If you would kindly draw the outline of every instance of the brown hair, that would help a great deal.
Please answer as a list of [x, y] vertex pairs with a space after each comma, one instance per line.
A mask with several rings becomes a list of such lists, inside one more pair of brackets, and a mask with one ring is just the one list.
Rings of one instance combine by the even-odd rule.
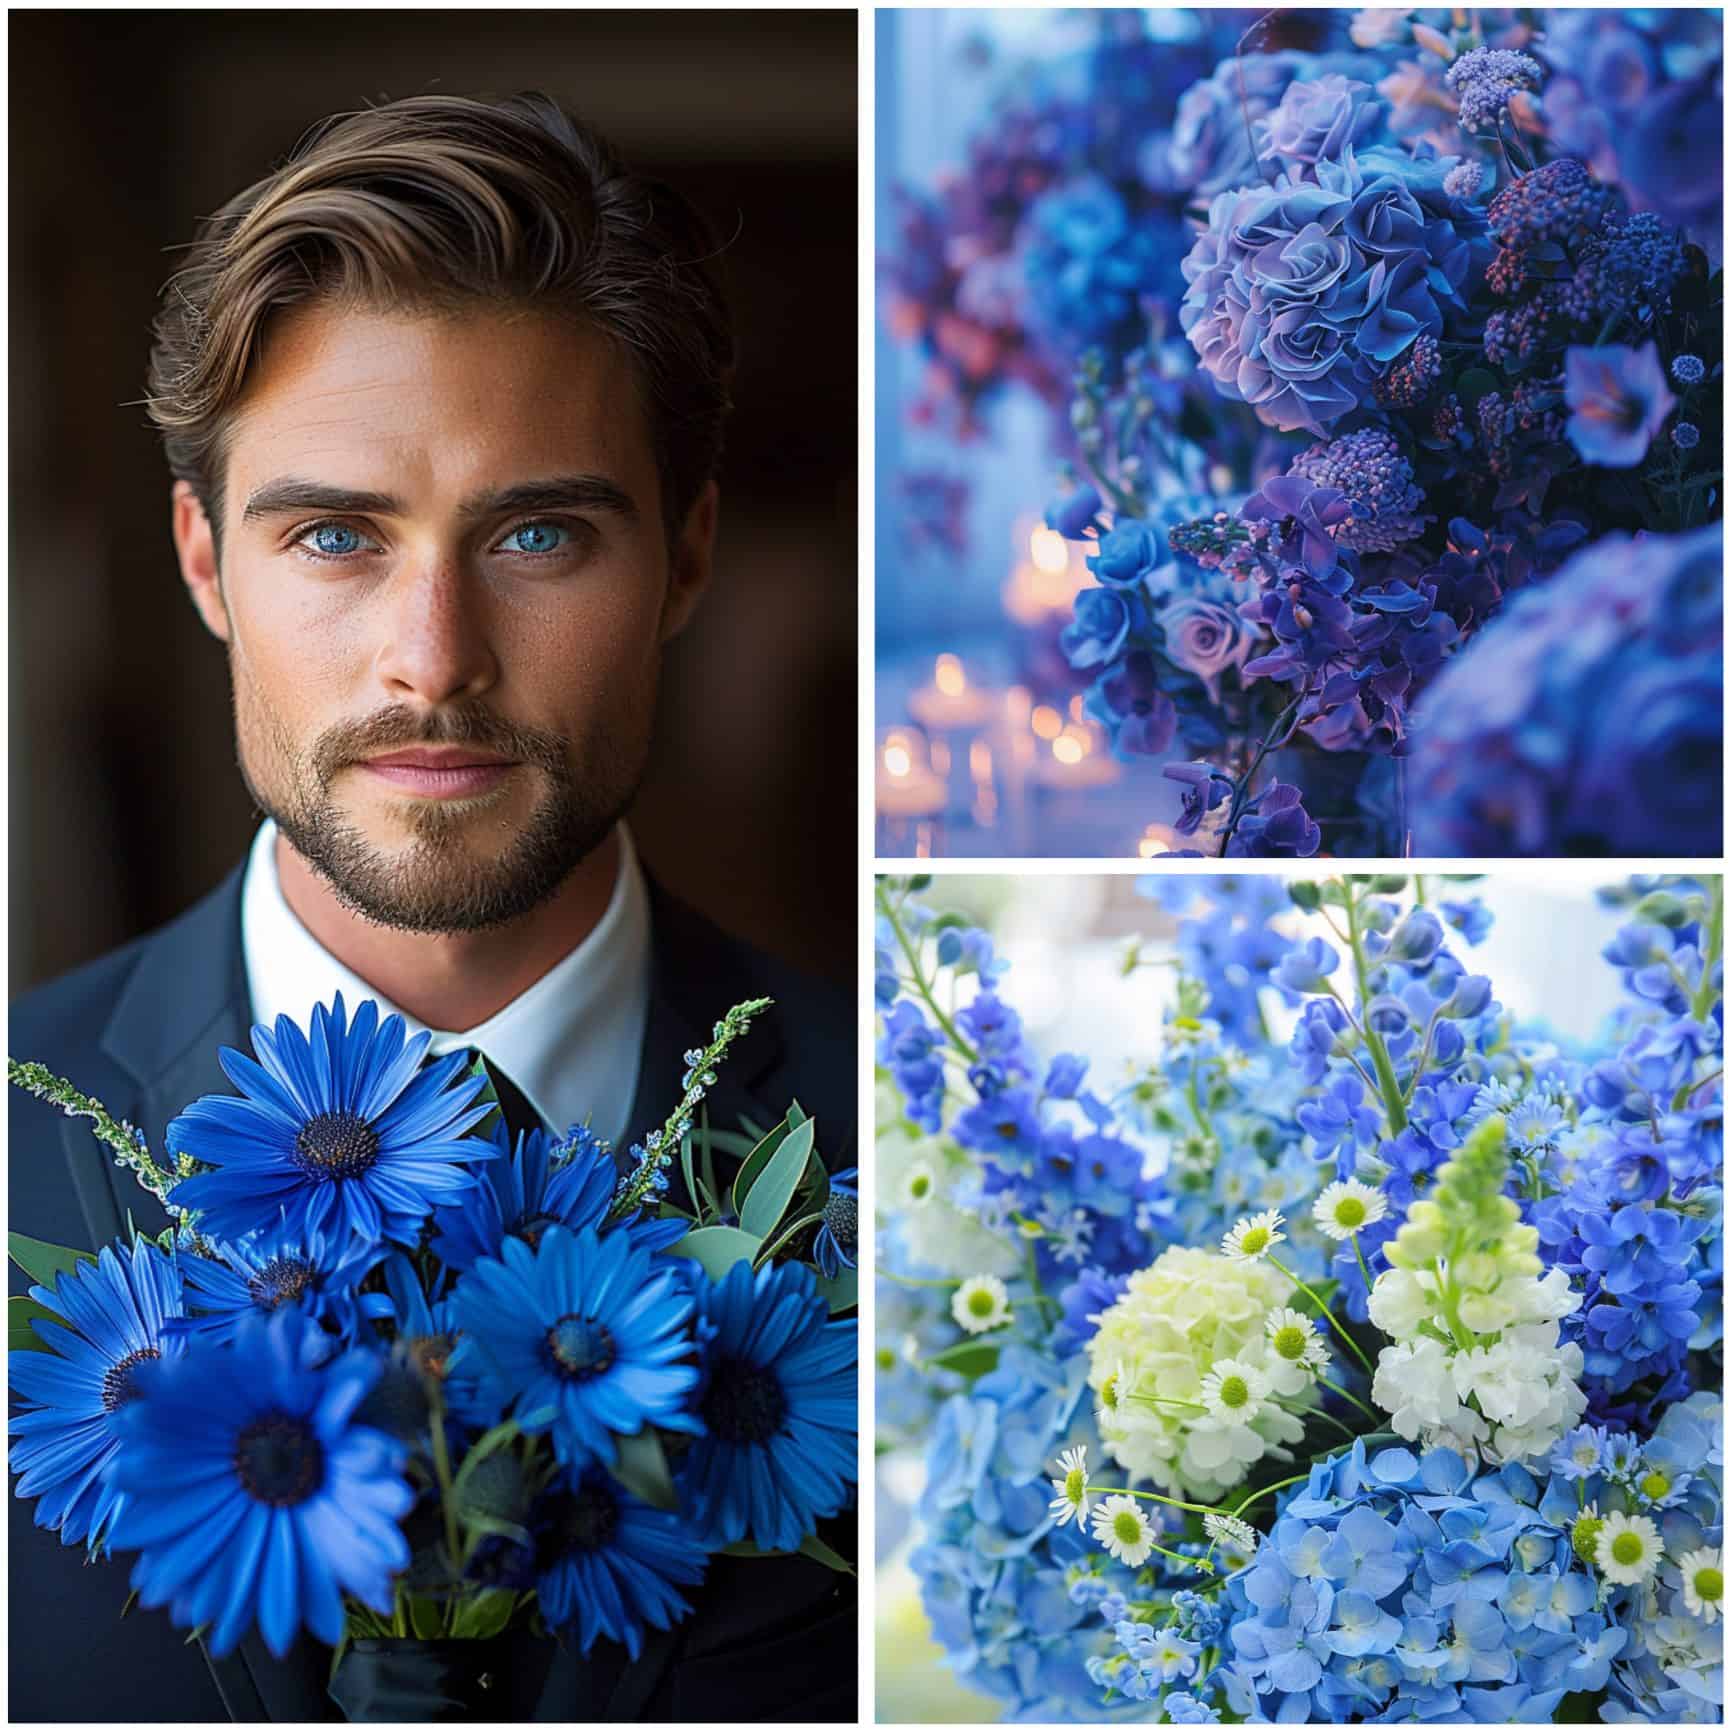
[[735, 350], [712, 235], [693, 208], [669, 188], [629, 173], [611, 146], [540, 92], [499, 100], [421, 95], [328, 119], [311, 128], [281, 166], [201, 221], [186, 264], [166, 285], [154, 329], [146, 402], [175, 477], [192, 485], [220, 543], [225, 433], [275, 311], [313, 301], [449, 312], [483, 301], [566, 310], [601, 329], [630, 352], [644, 389], [670, 540], [718, 464]]

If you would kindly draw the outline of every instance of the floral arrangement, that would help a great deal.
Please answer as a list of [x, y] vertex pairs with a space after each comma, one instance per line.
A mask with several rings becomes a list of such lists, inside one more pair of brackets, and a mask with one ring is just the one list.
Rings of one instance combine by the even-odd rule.
[[1023, 1721], [1721, 1720], [1724, 891], [1720, 879], [1640, 881], [1603, 893], [1626, 917], [1602, 955], [1619, 980], [1620, 1007], [1601, 1039], [1578, 1047], [1505, 1005], [1467, 959], [1489, 930], [1488, 910], [1459, 882], [1391, 875], [1327, 880], [1161, 878], [1149, 891], [1180, 918], [1175, 957], [1145, 940], [1126, 964], [1181, 969], [1153, 1062], [1092, 1086], [1084, 1056], [1031, 1051], [988, 934], [922, 903], [919, 879], [879, 884], [878, 1417], [884, 1444], [924, 1453], [914, 1568], [931, 1628], [959, 1679]]
[[[284, 1017], [251, 1031], [256, 1058], [224, 1047], [220, 1060], [239, 1094], [200, 1098], [169, 1125], [161, 1161], [137, 1132], [39, 1065], [11, 1063], [13, 1082], [84, 1117], [171, 1216], [169, 1228], [87, 1253], [11, 1235], [11, 1255], [38, 1284], [9, 1303], [12, 1466], [40, 1524], [98, 1557], [134, 1551], [133, 1593], [225, 1654], [254, 1629], [280, 1659], [303, 1631], [336, 1648], [337, 1678], [354, 1638], [485, 1638], [529, 1626], [587, 1652], [603, 1637], [638, 1657], [645, 1635], [680, 1622], [713, 1554], [803, 1554], [847, 1570], [816, 1530], [851, 1504], [856, 1455], [854, 1320], [854, 1196], [851, 1173], [826, 1176], [811, 1121], [795, 1106], [767, 1135], [743, 1137], [695, 1121], [725, 1053], [769, 1000], [736, 1006], [686, 1058], [684, 1092], [669, 1120], [623, 1163], [586, 1126], [509, 1135], [484, 1063], [464, 1051], [426, 1061], [429, 1038], [364, 1001], [350, 1019], [340, 995], [303, 1029]], [[716, 1154], [744, 1157], [730, 1190], [717, 1184]], [[689, 1208], [668, 1200], [676, 1159]]]
[[[1047, 524], [1088, 545], [1092, 584], [1061, 642], [1118, 756], [1156, 759], [1186, 788], [1178, 831], [1207, 854], [1407, 853], [1410, 824], [1446, 841], [1459, 825], [1428, 812], [1403, 760], [1424, 748], [1425, 690], [1464, 660], [1495, 685], [1517, 634], [1480, 635], [1512, 594], [1548, 584], [1576, 552], [1605, 543], [1657, 585], [1676, 562], [1673, 545], [1721, 516], [1720, 31], [1711, 12], [1409, 11], [1271, 13], [1186, 89], [1151, 83], [1141, 109], [1107, 108], [1142, 131], [1140, 147], [1090, 161], [1088, 180], [1044, 191], [1019, 219], [1013, 251], [1028, 279], [1019, 339], [1074, 375], [1065, 476]], [[1560, 802], [1527, 813], [1520, 852], [1591, 850], [1562, 808], [1597, 798], [1596, 763], [1576, 758], [1553, 772], [1570, 784]], [[1631, 823], [1643, 853], [1695, 853], [1698, 831], [1656, 810]], [[1103, 40], [1094, 76], [1113, 77], [1126, 49]], [[1719, 705], [1701, 699], [1692, 730], [1717, 729]], [[1635, 709], [1612, 711], [1613, 729], [1638, 725]], [[1550, 725], [1538, 697], [1528, 733]], [[1271, 802], [1282, 823], [1250, 824]]]

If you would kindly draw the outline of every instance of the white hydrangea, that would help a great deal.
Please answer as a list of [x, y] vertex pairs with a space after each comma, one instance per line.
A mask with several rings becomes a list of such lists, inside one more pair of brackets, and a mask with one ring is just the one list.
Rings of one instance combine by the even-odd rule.
[[[982, 1226], [976, 1216], [953, 1201], [958, 1186], [976, 1173], [975, 1160], [944, 1136], [911, 1136], [904, 1120], [895, 1119], [881, 1129], [875, 1142], [877, 1197], [889, 1207], [910, 1265], [952, 1278], [980, 1272], [1007, 1278], [1020, 1272], [1022, 1260], [1015, 1242]], [[909, 1180], [918, 1171], [930, 1176], [930, 1192], [917, 1207], [906, 1202]]]
[[1423, 1440], [1426, 1447], [1445, 1446], [1468, 1452], [1490, 1433], [1484, 1419], [1460, 1401], [1451, 1370], [1451, 1354], [1442, 1343], [1426, 1335], [1412, 1341], [1396, 1343], [1381, 1349], [1371, 1389], [1374, 1401], [1390, 1414], [1391, 1429], [1408, 1441]]
[[1099, 1412], [1102, 1441], [1111, 1457], [1130, 1474], [1179, 1495], [1212, 1502], [1243, 1479], [1249, 1467], [1266, 1456], [1290, 1460], [1286, 1447], [1303, 1437], [1303, 1422], [1276, 1400], [1263, 1400], [1248, 1424], [1214, 1416], [1205, 1406], [1205, 1382], [1224, 1360], [1269, 1372], [1267, 1317], [1293, 1293], [1292, 1280], [1264, 1260], [1232, 1260], [1216, 1252], [1176, 1246], [1131, 1278], [1126, 1293], [1102, 1314], [1100, 1327], [1090, 1344], [1090, 1387], [1098, 1392], [1113, 1378], [1113, 1403]]

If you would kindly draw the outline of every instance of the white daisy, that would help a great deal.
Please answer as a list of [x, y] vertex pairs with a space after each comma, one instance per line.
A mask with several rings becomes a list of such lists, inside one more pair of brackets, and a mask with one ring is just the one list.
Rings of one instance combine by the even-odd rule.
[[1236, 1517], [1219, 1512], [1210, 1511], [1203, 1516], [1203, 1524], [1206, 1534], [1218, 1545], [1241, 1554], [1248, 1558], [1255, 1554], [1259, 1541], [1258, 1533], [1248, 1524]]
[[962, 1282], [951, 1303], [951, 1313], [957, 1324], [970, 1334], [981, 1334], [1002, 1326], [1010, 1320], [1011, 1314], [1008, 1292], [1002, 1280], [990, 1274], [978, 1274]]
[[1649, 1517], [1612, 1513], [1605, 1518], [1595, 1541], [1595, 1559], [1606, 1580], [1617, 1585], [1634, 1585], [1643, 1582], [1654, 1572], [1662, 1558], [1663, 1548], [1657, 1527]]
[[1312, 1320], [1307, 1316], [1289, 1307], [1278, 1307], [1266, 1317], [1265, 1331], [1272, 1353], [1279, 1359], [1304, 1371], [1315, 1371], [1328, 1363], [1329, 1350]]
[[1363, 1228], [1384, 1218], [1388, 1211], [1387, 1199], [1381, 1192], [1355, 1180], [1332, 1182], [1318, 1197], [1313, 1207], [1314, 1218], [1321, 1231], [1334, 1240], [1344, 1241]]
[[906, 1175], [903, 1188], [905, 1201], [912, 1206], [918, 1206], [930, 1201], [936, 1193], [937, 1185], [936, 1176], [932, 1168], [925, 1161], [915, 1161]]
[[1245, 1361], [1225, 1359], [1216, 1364], [1204, 1377], [1201, 1388], [1201, 1400], [1215, 1418], [1246, 1425], [1256, 1416], [1269, 1392], [1269, 1379], [1260, 1368]]
[[1118, 1417], [1124, 1393], [1125, 1368], [1121, 1358], [1113, 1361], [1107, 1374], [1097, 1393], [1095, 1412], [1097, 1423], [1103, 1430]]
[[1154, 1528], [1133, 1497], [1121, 1493], [1106, 1498], [1095, 1507], [1092, 1519], [1094, 1536], [1116, 1560], [1135, 1569], [1145, 1563], [1155, 1544]]
[[1277, 1243], [1287, 1236], [1279, 1230], [1284, 1219], [1279, 1211], [1271, 1209], [1239, 1220], [1223, 1238], [1222, 1253], [1234, 1261], [1250, 1261], [1260, 1259]]
[[1721, 1549], [1717, 1548], [1698, 1548], [1682, 1556], [1678, 1562], [1682, 1575], [1684, 1600], [1689, 1613], [1708, 1622], [1713, 1622], [1722, 1615], [1724, 1586]]
[[1062, 1452], [1058, 1464], [1061, 1476], [1051, 1481], [1056, 1494], [1049, 1507], [1061, 1528], [1073, 1517], [1081, 1528], [1090, 1510], [1090, 1497], [1086, 1489], [1087, 1480], [1086, 1445], [1079, 1445]]

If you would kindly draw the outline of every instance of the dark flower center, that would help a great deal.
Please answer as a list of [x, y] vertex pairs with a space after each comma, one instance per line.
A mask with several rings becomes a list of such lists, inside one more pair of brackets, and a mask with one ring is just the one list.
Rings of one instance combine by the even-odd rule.
[[160, 1358], [160, 1351], [155, 1348], [146, 1348], [132, 1352], [115, 1363], [104, 1375], [101, 1398], [105, 1411], [113, 1412], [127, 1402], [137, 1398], [138, 1393], [132, 1373], [134, 1367], [141, 1362]]
[[823, 1211], [823, 1222], [841, 1249], [854, 1250], [857, 1236], [857, 1200], [853, 1195], [832, 1189]]
[[563, 1224], [556, 1216], [538, 1212], [523, 1217], [509, 1229], [509, 1236], [516, 1237], [529, 1245], [531, 1249], [537, 1249], [545, 1232], [551, 1228]]
[[761, 1444], [776, 1435], [788, 1414], [788, 1403], [780, 1380], [773, 1369], [734, 1359], [721, 1359], [715, 1364], [700, 1410], [709, 1432], [727, 1442]]
[[262, 1417], [241, 1430], [235, 1447], [235, 1470], [245, 1491], [257, 1500], [278, 1507], [296, 1506], [312, 1496], [324, 1480], [325, 1461], [323, 1447], [305, 1419], [275, 1412]]
[[291, 1255], [273, 1258], [262, 1265], [248, 1280], [248, 1287], [255, 1304], [267, 1311], [273, 1311], [282, 1305], [300, 1300], [313, 1285], [316, 1271], [306, 1258]]
[[409, 1361], [418, 1372], [442, 1381], [446, 1376], [449, 1359], [456, 1347], [456, 1336], [447, 1332], [411, 1338], [407, 1344], [406, 1351]]
[[561, 1318], [547, 1331], [546, 1344], [556, 1372], [571, 1380], [584, 1380], [605, 1372], [614, 1363], [615, 1347], [611, 1333], [600, 1323], [576, 1314], [570, 1314]]
[[619, 1500], [603, 1479], [587, 1477], [577, 1490], [557, 1498], [545, 1522], [536, 1522], [540, 1534], [536, 1560], [545, 1569], [572, 1552], [594, 1551], [608, 1546], [613, 1540], [619, 1522]]
[[379, 1140], [371, 1125], [355, 1113], [339, 1110], [321, 1113], [308, 1120], [297, 1135], [295, 1153], [302, 1168], [316, 1177], [343, 1179], [360, 1177], [372, 1167], [378, 1156]]

